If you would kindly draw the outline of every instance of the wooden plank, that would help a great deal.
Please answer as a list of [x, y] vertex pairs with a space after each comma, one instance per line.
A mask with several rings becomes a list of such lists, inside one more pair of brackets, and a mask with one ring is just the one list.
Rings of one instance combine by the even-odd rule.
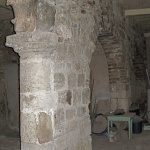
[[144, 37], [150, 37], [150, 32], [148, 33], [144, 33]]
[[139, 15], [143, 15], [150, 14], [150, 8], [147, 8], [143, 9], [135, 9], [129, 10], [125, 10], [125, 16], [130, 16]]

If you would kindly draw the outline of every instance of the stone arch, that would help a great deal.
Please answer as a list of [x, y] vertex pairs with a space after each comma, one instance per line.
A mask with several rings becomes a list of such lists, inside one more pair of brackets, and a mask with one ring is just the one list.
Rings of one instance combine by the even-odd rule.
[[105, 33], [99, 35], [98, 39], [100, 42], [105, 52], [107, 58], [108, 66], [109, 78], [110, 86], [111, 104], [111, 109], [113, 110], [120, 109], [124, 109], [126, 112], [128, 108], [127, 92], [126, 91], [126, 75], [125, 60], [123, 51], [120, 45], [118, 40], [110, 33]]
[[102, 47], [101, 43], [98, 41], [97, 40], [96, 46], [96, 50], [93, 52], [91, 61], [90, 65], [91, 73], [91, 81], [90, 81], [92, 96], [91, 100], [92, 110], [93, 110], [94, 104], [96, 101], [97, 105], [97, 108], [96, 113], [105, 113], [109, 111], [110, 111], [110, 94], [109, 79], [108, 68], [107, 59], [103, 48]]

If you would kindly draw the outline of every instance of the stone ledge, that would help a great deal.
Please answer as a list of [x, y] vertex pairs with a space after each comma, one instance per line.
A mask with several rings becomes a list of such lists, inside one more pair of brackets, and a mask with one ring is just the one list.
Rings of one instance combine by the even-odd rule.
[[6, 46], [14, 48], [15, 52], [20, 53], [39, 52], [48, 52], [53, 53], [54, 50], [57, 49], [58, 37], [56, 33], [50, 32], [32, 32], [28, 33], [22, 32], [23, 33], [18, 33], [14, 35], [8, 36], [6, 39]]

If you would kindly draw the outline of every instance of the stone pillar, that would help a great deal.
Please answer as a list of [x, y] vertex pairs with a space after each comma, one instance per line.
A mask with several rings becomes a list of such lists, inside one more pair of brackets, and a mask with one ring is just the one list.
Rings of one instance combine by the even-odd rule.
[[21, 120], [20, 118], [21, 126], [21, 150], [28, 150], [30, 149], [35, 150], [40, 149], [40, 145], [46, 143], [50, 143], [53, 139], [53, 133], [52, 114], [51, 109], [55, 107], [55, 103], [54, 98], [55, 93], [52, 92], [51, 87], [51, 69], [52, 65], [50, 57], [53, 52], [56, 48], [57, 42], [58, 40], [56, 34], [49, 32], [50, 33], [42, 32], [34, 32], [30, 33], [20, 33], [7, 37], [7, 46], [13, 47], [16, 52], [20, 54], [20, 105], [21, 113], [20, 111]]
[[51, 56], [55, 49], [56, 50], [58, 39], [56, 34], [52, 32], [55, 20], [55, 9], [52, 2], [43, 1], [39, 0], [36, 1], [32, 0], [8, 0], [7, 4], [12, 6], [14, 10], [15, 17], [12, 21], [16, 35], [8, 36], [6, 44], [9, 47], [13, 47], [16, 52], [20, 54], [20, 114], [21, 146], [21, 150], [26, 150], [53, 149], [53, 113], [52, 111], [56, 105], [57, 98], [55, 98], [55, 93], [52, 89], [51, 82], [53, 82], [52, 77], [52, 65]]
[[[21, 121], [21, 150], [78, 150], [84, 150], [82, 149], [91, 150], [91, 139], [90, 135], [91, 131], [90, 126], [90, 119], [88, 106], [90, 97], [89, 82], [89, 72], [90, 74], [89, 64], [91, 56], [91, 49], [93, 46], [88, 38], [84, 38], [84, 31], [80, 36], [81, 40], [79, 40], [79, 35], [76, 35], [80, 30], [82, 22], [79, 20], [79, 25], [68, 25], [69, 26], [59, 25], [59, 21], [62, 23], [59, 10], [63, 12], [69, 8], [75, 8], [71, 1], [67, 8], [60, 6], [61, 1], [57, 1], [57, 7], [54, 0], [49, 1], [47, 0], [10, 0], [7, 2], [13, 6], [16, 18], [12, 21], [15, 26], [15, 30], [17, 34], [9, 37], [7, 37], [7, 46], [13, 47], [15, 51], [19, 53], [20, 57], [20, 83], [21, 81], [20, 89]], [[75, 22], [69, 19], [70, 23], [74, 23]], [[87, 29], [88, 32], [93, 27]], [[83, 39], [87, 40], [82, 43]], [[72, 30], [70, 30], [70, 26], [72, 26]], [[54, 11], [56, 7], [57, 11]], [[89, 18], [88, 16], [84, 18]], [[89, 44], [82, 44], [87, 43]]]

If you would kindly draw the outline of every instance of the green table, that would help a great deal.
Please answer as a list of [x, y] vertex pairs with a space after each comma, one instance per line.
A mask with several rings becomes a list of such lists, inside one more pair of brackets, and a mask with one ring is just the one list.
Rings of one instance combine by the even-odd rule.
[[110, 124], [112, 128], [113, 126], [113, 121], [123, 121], [128, 122], [128, 134], [129, 132], [128, 136], [129, 134], [129, 139], [131, 139], [132, 133], [132, 119], [135, 115], [135, 113], [130, 113], [128, 112], [123, 115], [120, 115], [106, 114], [108, 122], [108, 134], [109, 136], [110, 128], [109, 130]]

